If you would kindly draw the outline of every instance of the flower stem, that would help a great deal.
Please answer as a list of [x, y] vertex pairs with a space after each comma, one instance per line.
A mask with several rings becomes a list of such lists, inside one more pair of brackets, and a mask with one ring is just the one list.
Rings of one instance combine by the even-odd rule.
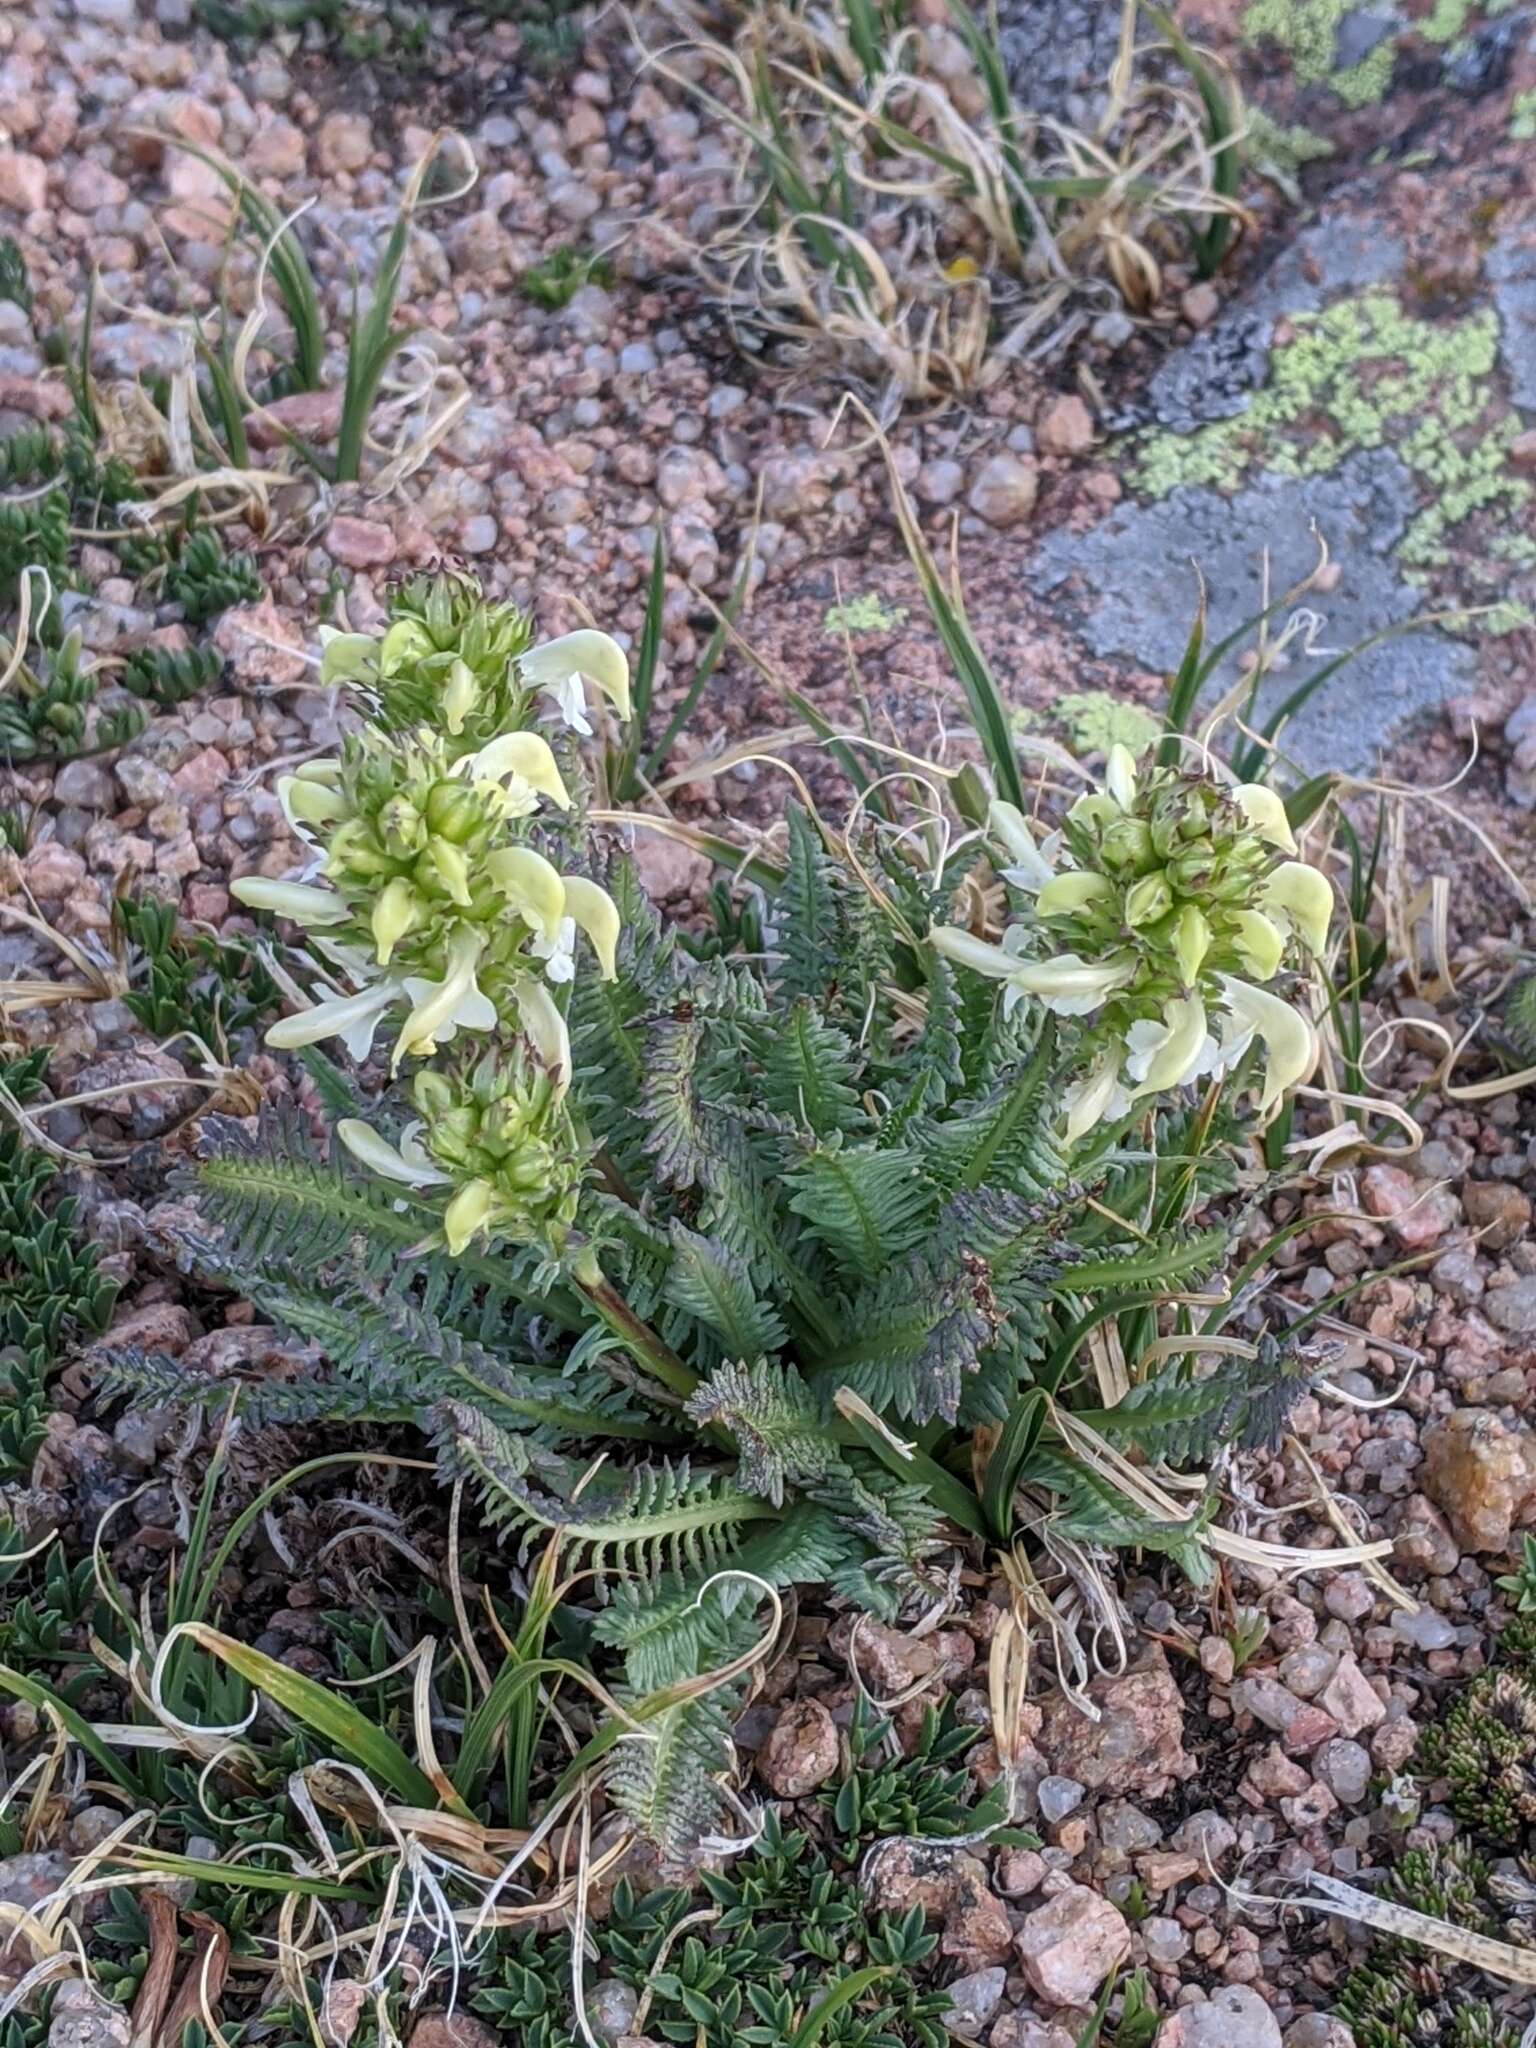
[[602, 1321], [646, 1371], [680, 1397], [686, 1397], [698, 1386], [698, 1378], [681, 1359], [633, 1310], [603, 1273], [596, 1254], [588, 1247], [577, 1256], [573, 1276], [577, 1287], [595, 1309]]

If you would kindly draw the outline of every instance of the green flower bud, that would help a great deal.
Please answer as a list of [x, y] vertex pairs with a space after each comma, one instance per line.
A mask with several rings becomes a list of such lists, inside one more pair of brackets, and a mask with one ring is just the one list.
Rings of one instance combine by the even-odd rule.
[[455, 1098], [453, 1086], [445, 1075], [433, 1069], [423, 1068], [416, 1073], [412, 1085], [412, 1098], [415, 1106], [426, 1119], [440, 1118], [448, 1112]]
[[1139, 872], [1150, 864], [1154, 858], [1153, 836], [1144, 820], [1133, 816], [1119, 816], [1103, 832], [1100, 844], [1104, 864], [1112, 872], [1128, 870]]
[[1180, 895], [1198, 895], [1212, 883], [1216, 867], [1215, 851], [1207, 841], [1200, 841], [1170, 860], [1165, 871], [1169, 883]]
[[1127, 891], [1124, 909], [1125, 922], [1134, 929], [1152, 925], [1167, 915], [1174, 905], [1173, 893], [1164, 874], [1155, 872], [1142, 877]]
[[436, 782], [427, 794], [424, 816], [428, 831], [442, 838], [460, 845], [469, 838], [484, 818], [484, 804], [467, 781], [450, 777]]
[[419, 810], [404, 794], [390, 797], [381, 807], [377, 816], [378, 831], [383, 844], [397, 857], [416, 852], [425, 837], [425, 827]]

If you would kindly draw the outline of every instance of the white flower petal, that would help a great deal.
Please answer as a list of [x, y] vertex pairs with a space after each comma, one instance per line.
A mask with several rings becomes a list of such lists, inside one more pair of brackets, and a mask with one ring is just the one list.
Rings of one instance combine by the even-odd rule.
[[534, 956], [544, 961], [547, 979], [557, 984], [573, 982], [575, 975], [575, 960], [576, 924], [574, 918], [566, 917], [561, 919], [554, 935], [534, 940], [530, 948]]
[[351, 915], [348, 905], [336, 892], [311, 885], [278, 881], [252, 876], [238, 879], [230, 885], [230, 893], [238, 901], [250, 907], [269, 911], [305, 926], [322, 927], [345, 923]]
[[[1223, 1003], [1240, 1028], [1263, 1039], [1267, 1055], [1266, 1071], [1259, 1107], [1261, 1114], [1269, 1109], [1285, 1091], [1308, 1077], [1320, 1056], [1316, 1034], [1310, 1019], [1294, 1006], [1265, 990], [1225, 975], [1221, 979]], [[1231, 1058], [1224, 1044], [1223, 1059]]]
[[278, 1020], [265, 1033], [265, 1044], [276, 1049], [289, 1050], [340, 1035], [354, 1060], [367, 1058], [379, 1019], [400, 994], [399, 983], [386, 979], [371, 984], [355, 995], [330, 997], [316, 1002], [312, 1008]]
[[1146, 1065], [1132, 1099], [1176, 1087], [1193, 1078], [1200, 1069], [1206, 1052], [1208, 1038], [1205, 1007], [1197, 994], [1174, 998], [1165, 1007], [1166, 1030], [1163, 1040]]
[[1127, 961], [1087, 962], [1074, 953], [1065, 953], [1045, 961], [1014, 963], [1011, 969], [1011, 980], [1016, 987], [1039, 998], [1054, 1014], [1065, 1016], [1088, 1015], [1133, 978], [1134, 966]]
[[344, 1146], [361, 1164], [382, 1177], [401, 1184], [415, 1187], [448, 1184], [451, 1177], [428, 1163], [424, 1166], [408, 1158], [362, 1119], [346, 1118], [336, 1124], [336, 1134]]
[[988, 828], [992, 836], [1002, 844], [1012, 864], [1001, 871], [1004, 878], [1022, 890], [1035, 891], [1051, 880], [1053, 869], [1038, 847], [1023, 813], [1010, 802], [994, 799], [989, 807]]
[[961, 927], [935, 926], [930, 929], [929, 938], [936, 951], [949, 960], [995, 978], [1007, 978], [1014, 974], [1019, 964], [1017, 958], [1003, 947], [981, 940]]
[[520, 679], [558, 694], [571, 676], [585, 676], [593, 681], [614, 706], [621, 719], [630, 715], [630, 694], [628, 660], [622, 648], [608, 635], [594, 629], [582, 629], [545, 642], [518, 658]]
[[1065, 1111], [1065, 1135], [1068, 1145], [1073, 1144], [1098, 1123], [1121, 1113], [1126, 1098], [1117, 1076], [1115, 1055], [1111, 1053], [1101, 1058], [1081, 1080], [1068, 1086], [1063, 1093], [1062, 1106]]
[[479, 933], [461, 932], [449, 942], [445, 975], [439, 983], [413, 976], [405, 981], [405, 991], [413, 1005], [396, 1042], [390, 1068], [395, 1072], [404, 1056], [426, 1056], [437, 1050], [440, 1043], [453, 1037], [459, 1028], [475, 1031], [492, 1031], [498, 1020], [495, 1006], [478, 987], [474, 972], [484, 944]]

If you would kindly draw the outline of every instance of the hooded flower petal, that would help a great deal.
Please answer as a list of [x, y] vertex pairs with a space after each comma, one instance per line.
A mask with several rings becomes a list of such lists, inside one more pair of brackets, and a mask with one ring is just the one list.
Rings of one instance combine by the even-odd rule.
[[1107, 877], [1088, 870], [1070, 870], [1054, 876], [1040, 888], [1036, 903], [1037, 913], [1043, 917], [1066, 915], [1089, 909], [1096, 903], [1114, 897], [1113, 885]]
[[1010, 978], [1021, 964], [1016, 955], [997, 945], [976, 937], [964, 928], [948, 926], [935, 926], [930, 929], [929, 938], [936, 951], [949, 960], [994, 978]]
[[556, 1102], [565, 1094], [571, 1075], [570, 1041], [564, 1016], [543, 982], [531, 977], [518, 983], [516, 993], [522, 1029], [534, 1051], [551, 1078]]
[[[585, 676], [594, 682], [624, 720], [630, 713], [629, 669], [624, 651], [608, 634], [586, 628], [536, 646], [518, 659], [519, 676], [523, 681], [548, 690], [564, 703], [565, 690], [571, 678]], [[567, 723], [577, 723], [566, 710]]]
[[397, 944], [418, 922], [421, 911], [421, 900], [410, 883], [400, 876], [387, 883], [374, 904], [370, 920], [370, 927], [375, 943], [377, 965], [387, 965]]
[[994, 839], [1001, 843], [1012, 865], [1002, 871], [1005, 878], [1021, 889], [1037, 890], [1050, 881], [1054, 872], [1050, 863], [1039, 849], [1023, 813], [1011, 803], [994, 799], [989, 807], [988, 828]]
[[1205, 915], [1192, 903], [1181, 911], [1172, 933], [1172, 943], [1185, 983], [1192, 986], [1212, 942], [1211, 930]]
[[288, 883], [252, 876], [238, 879], [231, 884], [230, 893], [240, 902], [252, 908], [267, 910], [307, 927], [324, 927], [345, 922], [350, 915], [347, 903], [333, 891], [302, 883]]
[[551, 863], [530, 847], [516, 846], [496, 850], [486, 859], [486, 868], [497, 888], [543, 939], [553, 939], [567, 910], [565, 882]]
[[1289, 854], [1296, 853], [1297, 847], [1283, 802], [1275, 791], [1262, 784], [1243, 784], [1235, 787], [1230, 794], [1252, 827], [1262, 838]]
[[443, 1216], [443, 1228], [448, 1251], [455, 1257], [461, 1254], [472, 1240], [486, 1227], [496, 1206], [497, 1199], [495, 1189], [485, 1180], [474, 1180], [459, 1190], [448, 1204]]
[[372, 983], [355, 995], [330, 997], [316, 1003], [312, 1008], [278, 1020], [266, 1030], [265, 1043], [274, 1049], [291, 1050], [339, 1035], [352, 1058], [360, 1060], [368, 1056], [380, 1017], [400, 995], [400, 984], [387, 979]]
[[1193, 994], [1171, 1000], [1164, 1009], [1164, 1026], [1156, 1043], [1146, 1040], [1132, 1059], [1127, 1061], [1127, 1071], [1139, 1078], [1132, 1100], [1181, 1085], [1208, 1066], [1216, 1048], [1208, 1040], [1205, 1008], [1198, 995]]
[[1278, 970], [1284, 951], [1284, 935], [1264, 913], [1249, 910], [1240, 913], [1236, 920], [1235, 942], [1249, 969], [1258, 981], [1269, 981]]
[[279, 801], [287, 822], [307, 840], [310, 836], [308, 827], [321, 826], [344, 814], [347, 806], [341, 791], [328, 778], [301, 774], [280, 778], [276, 786]]
[[1117, 741], [1108, 751], [1104, 785], [1122, 812], [1129, 812], [1134, 805], [1136, 792], [1135, 758], [1127, 747]]
[[443, 691], [442, 704], [444, 721], [448, 734], [455, 736], [462, 732], [466, 719], [474, 709], [480, 695], [480, 685], [472, 669], [460, 658], [456, 657], [451, 664]]
[[608, 892], [586, 878], [568, 875], [564, 880], [566, 911], [586, 934], [597, 956], [603, 980], [613, 980], [617, 974], [616, 950], [621, 928], [619, 912]]
[[1087, 1015], [1134, 978], [1134, 964], [1127, 960], [1089, 962], [1074, 953], [1064, 953], [1046, 961], [1014, 962], [1009, 978], [1014, 987], [1041, 1000], [1055, 1014], [1065, 1016]]
[[451, 1177], [430, 1163], [407, 1157], [403, 1148], [397, 1149], [362, 1119], [348, 1118], [337, 1122], [336, 1132], [343, 1145], [362, 1164], [381, 1177], [412, 1187], [450, 1184]]
[[1073, 1144], [1099, 1122], [1122, 1114], [1128, 1100], [1117, 1074], [1117, 1056], [1112, 1052], [1100, 1059], [1081, 1080], [1068, 1086], [1063, 1093], [1062, 1104], [1065, 1111], [1065, 1135], [1068, 1145]]
[[1295, 926], [1308, 950], [1317, 956], [1325, 949], [1333, 911], [1333, 891], [1327, 877], [1317, 869], [1301, 862], [1289, 861], [1280, 864], [1267, 879], [1262, 889], [1262, 898], [1267, 908], [1280, 912]]
[[414, 977], [406, 979], [405, 990], [413, 1005], [397, 1039], [390, 1067], [395, 1072], [404, 1056], [426, 1056], [437, 1050], [440, 1042], [452, 1038], [460, 1027], [475, 1031], [494, 1030], [498, 1018], [495, 1006], [479, 988], [474, 974], [484, 943], [478, 932], [458, 932], [448, 944], [445, 977], [439, 982]]
[[320, 676], [322, 684], [329, 685], [372, 676], [379, 645], [373, 637], [366, 634], [341, 632], [334, 628], [322, 626], [319, 631], [322, 650]]
[[510, 776], [515, 776], [541, 794], [548, 796], [562, 809], [570, 808], [570, 798], [548, 742], [537, 734], [519, 731], [501, 735], [474, 754], [467, 755], [454, 765], [454, 773], [463, 775], [474, 781], [500, 782]]
[[[1267, 991], [1231, 977], [1222, 976], [1222, 1000], [1240, 1034], [1257, 1035], [1263, 1040], [1268, 1057], [1259, 1111], [1266, 1112], [1286, 1090], [1308, 1077], [1319, 1056], [1316, 1035], [1310, 1020], [1300, 1010]], [[1223, 1058], [1229, 1061], [1233, 1056], [1224, 1041]]]
[[431, 634], [419, 620], [407, 617], [396, 620], [386, 631], [379, 648], [379, 667], [384, 676], [393, 676], [408, 664], [432, 655], [436, 650]]

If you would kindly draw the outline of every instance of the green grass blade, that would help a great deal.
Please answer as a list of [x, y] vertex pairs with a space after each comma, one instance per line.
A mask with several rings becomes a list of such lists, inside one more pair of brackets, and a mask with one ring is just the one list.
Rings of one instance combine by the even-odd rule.
[[609, 786], [615, 802], [635, 802], [640, 790], [639, 755], [648, 725], [662, 641], [665, 599], [666, 548], [662, 527], [657, 526], [645, 608], [631, 685], [631, 713], [621, 745], [615, 752], [609, 772]]
[[900, 479], [888, 439], [879, 435], [887, 467], [897, 521], [931, 618], [966, 698], [972, 723], [1000, 795], [1024, 811], [1028, 804], [1013, 745], [1007, 709], [984, 654], [969, 624], [958, 588], [948, 591]]
[[659, 741], [648, 752], [640, 770], [647, 780], [653, 778], [693, 713], [725, 649], [731, 628], [739, 616], [749, 590], [752, 556], [750, 550], [744, 557], [741, 569], [720, 618], [700, 658], [688, 690], [673, 714]]
[[921, 1449], [905, 1440], [898, 1444], [855, 1394], [841, 1387], [832, 1396], [833, 1404], [849, 1435], [904, 1482], [921, 1484], [942, 1514], [972, 1535], [985, 1536], [987, 1531], [976, 1493]]
[[31, 1705], [45, 1716], [53, 1715], [66, 1732], [137, 1805], [153, 1804], [149, 1794], [135, 1775], [113, 1752], [79, 1712], [44, 1684], [6, 1666], [0, 1666], [0, 1690]]
[[808, 2013], [790, 2040], [787, 2048], [812, 2048], [838, 2013], [864, 1995], [883, 1979], [892, 1974], [891, 1966], [871, 1966], [854, 1971], [841, 1980], [822, 1996]]
[[[289, 1717], [298, 1721], [359, 1767], [375, 1785], [389, 1790], [408, 1804], [435, 1810], [443, 1804], [437, 1787], [387, 1731], [379, 1727], [347, 1699], [314, 1680], [203, 1623], [184, 1623], [181, 1632], [227, 1665]], [[467, 1818], [469, 1809], [456, 1799], [450, 1803]]]
[[1171, 728], [1159, 744], [1156, 758], [1160, 766], [1174, 768], [1179, 767], [1182, 753], [1178, 736], [1186, 734], [1196, 708], [1201, 679], [1201, 660], [1207, 612], [1204, 586], [1202, 581], [1195, 619], [1178, 669], [1170, 687], [1166, 724]]

